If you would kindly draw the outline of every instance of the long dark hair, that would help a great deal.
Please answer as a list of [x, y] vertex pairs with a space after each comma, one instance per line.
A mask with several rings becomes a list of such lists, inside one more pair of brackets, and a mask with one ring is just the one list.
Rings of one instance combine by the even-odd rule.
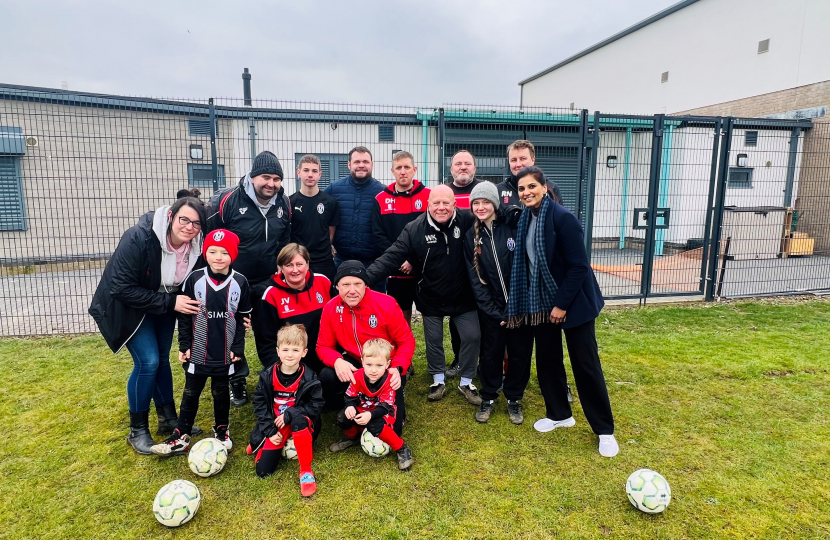
[[168, 236], [172, 231], [172, 223], [183, 206], [187, 206], [193, 209], [197, 213], [199, 221], [201, 225], [201, 231], [204, 231], [207, 225], [207, 211], [204, 203], [198, 198], [201, 193], [197, 188], [192, 190], [180, 190], [177, 195], [182, 195], [184, 191], [187, 191], [188, 195], [179, 197], [170, 208], [171, 216], [167, 230]]

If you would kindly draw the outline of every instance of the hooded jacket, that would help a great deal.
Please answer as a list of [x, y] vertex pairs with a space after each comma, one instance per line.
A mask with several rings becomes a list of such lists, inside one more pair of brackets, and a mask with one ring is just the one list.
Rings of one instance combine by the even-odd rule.
[[328, 278], [321, 274], [314, 274], [308, 271], [306, 285], [301, 291], [291, 288], [280, 273], [272, 276], [262, 298], [258, 317], [255, 322], [257, 326], [254, 335], [259, 359], [265, 367], [277, 363], [279, 359], [276, 349], [277, 345], [277, 333], [283, 326], [291, 324], [304, 324], [308, 338], [308, 352], [303, 362], [314, 371], [319, 373], [323, 366], [318, 357], [315, 348], [318, 338], [321, 314], [325, 305], [330, 299], [331, 284]]
[[332, 196], [337, 200], [340, 211], [340, 220], [336, 228], [333, 244], [339, 257], [345, 260], [354, 259], [365, 261], [375, 258], [381, 251], [376, 244], [372, 224], [372, 217], [376, 195], [383, 191], [384, 186], [372, 177], [361, 183], [356, 181], [350, 174], [328, 186], [324, 191]]
[[[479, 237], [477, 247], [475, 243], [475, 225], [469, 229], [465, 237], [464, 254], [470, 281], [479, 309], [497, 321], [507, 321], [507, 303], [510, 287], [510, 280], [516, 241], [517, 228], [520, 211], [514, 208], [504, 212], [501, 207], [496, 218], [489, 229], [483, 223], [479, 223]], [[474, 265], [474, 250], [478, 250], [478, 273]]]
[[[179, 286], [173, 284], [176, 267], [176, 254], [167, 249], [168, 206], [163, 206], [142, 216], [136, 225], [126, 231], [105, 268], [88, 311], [96, 322], [103, 337], [113, 352], [119, 352], [139, 327], [147, 313], [161, 314], [173, 311]], [[191, 242], [188, 266], [188, 273], [193, 269], [200, 257], [203, 234], [198, 234]]]
[[[258, 384], [253, 397], [253, 409], [256, 423], [248, 440], [254, 455], [266, 439], [274, 435], [279, 431], [275, 424], [276, 416], [274, 409], [274, 389], [273, 382], [274, 370], [279, 368], [279, 363], [260, 371]], [[283, 413], [286, 424], [289, 425], [296, 414], [306, 416], [311, 421], [315, 438], [320, 433], [321, 421], [320, 415], [325, 403], [321, 384], [313, 370], [309, 369], [301, 363], [302, 374], [300, 378], [300, 383], [295, 394], [295, 404]]]
[[[412, 188], [405, 192], [398, 192], [395, 188], [396, 184], [392, 183], [375, 197], [372, 224], [376, 245], [380, 251], [384, 251], [392, 245], [401, 233], [406, 225], [416, 219], [421, 214], [427, 211], [430, 189], [415, 179]], [[417, 277], [411, 274], [407, 275], [397, 270], [390, 275], [404, 277]]]
[[394, 244], [367, 269], [371, 283], [378, 282], [400, 267], [404, 261], [409, 261], [420, 276], [417, 284], [415, 302], [418, 309], [424, 316], [452, 316], [476, 310], [476, 306], [463, 254], [464, 237], [472, 225], [473, 219], [471, 212], [457, 210], [447, 223], [439, 224], [426, 212], [407, 225]]
[[282, 186], [268, 205], [260, 205], [249, 193], [252, 188], [250, 177], [246, 174], [236, 187], [216, 192], [210, 199], [207, 232], [222, 228], [227, 229], [235, 233], [240, 239], [239, 254], [234, 263], [234, 270], [244, 275], [252, 286], [258, 285], [271, 277], [276, 270], [276, 260], [280, 249], [289, 243], [291, 230], [290, 202]]

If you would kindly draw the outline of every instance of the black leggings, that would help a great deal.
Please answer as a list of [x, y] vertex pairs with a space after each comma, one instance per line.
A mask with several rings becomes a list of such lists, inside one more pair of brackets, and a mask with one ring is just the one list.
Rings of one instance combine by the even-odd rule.
[[[282, 453], [283, 449], [282, 447], [276, 449], [268, 448], [270, 441], [266, 440], [262, 449], [257, 457], [256, 466], [256, 473], [260, 478], [264, 478], [273, 474], [279, 464], [283, 459]], [[298, 432], [309, 428], [310, 426], [307, 416], [297, 415], [292, 420], [290, 426], [292, 432]]]
[[[386, 418], [383, 416], [373, 418], [364, 427], [375, 437], [379, 436], [383, 429], [387, 425]], [[360, 429], [364, 426], [359, 426], [354, 420], [347, 419], [345, 415], [345, 410], [341, 410], [337, 416], [337, 422], [339, 427], [344, 431], [356, 426]]]
[[179, 417], [177, 426], [181, 434], [190, 434], [198, 410], [200, 397], [209, 377], [211, 380], [211, 392], [213, 397], [215, 426], [228, 425], [230, 405], [229, 376], [215, 376], [192, 374], [185, 371], [185, 386], [181, 403]]

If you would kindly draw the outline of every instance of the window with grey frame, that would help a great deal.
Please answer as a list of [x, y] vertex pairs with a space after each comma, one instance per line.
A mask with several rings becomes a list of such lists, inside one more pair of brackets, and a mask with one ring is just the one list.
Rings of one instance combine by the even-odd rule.
[[[188, 182], [191, 187], [204, 187], [213, 188], [213, 172], [212, 165], [208, 164], [196, 164], [188, 163]], [[224, 165], [217, 165], [218, 187], [222, 188], [226, 187], [225, 175], [224, 170]]]
[[743, 189], [752, 188], [752, 183], [753, 169], [744, 167], [731, 167], [729, 170], [729, 175], [727, 183], [727, 188], [739, 188]]
[[0, 231], [27, 231], [27, 225], [25, 213], [25, 206], [20, 165], [20, 158], [15, 156], [0, 156]]

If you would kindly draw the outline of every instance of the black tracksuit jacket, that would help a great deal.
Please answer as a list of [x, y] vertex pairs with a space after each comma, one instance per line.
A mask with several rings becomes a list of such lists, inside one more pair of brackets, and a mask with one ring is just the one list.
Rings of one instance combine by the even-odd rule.
[[438, 226], [426, 212], [407, 225], [394, 244], [367, 269], [371, 283], [378, 282], [399, 268], [404, 261], [409, 261], [420, 276], [417, 285], [415, 302], [418, 309], [424, 316], [454, 316], [475, 310], [476, 306], [463, 254], [464, 237], [473, 222], [472, 213], [455, 211], [455, 215], [443, 226]]
[[218, 192], [211, 197], [208, 224], [206, 233], [218, 229], [226, 229], [235, 233], [240, 241], [238, 256], [234, 262], [234, 270], [244, 275], [252, 286], [258, 285], [268, 279], [276, 272], [277, 266], [276, 260], [280, 249], [290, 242], [291, 226], [290, 202], [282, 186], [275, 197], [275, 204], [269, 208], [264, 217], [255, 201], [251, 200], [244, 188], [244, 176], [236, 187]]
[[[496, 185], [500, 200], [500, 208], [506, 207], [515, 208], [523, 208], [518, 192], [517, 185], [517, 179], [514, 175], [510, 175], [507, 179]], [[554, 182], [548, 179], [547, 184], [549, 189], [555, 196], [554, 200], [562, 205], [562, 197], [558, 185]]]
[[[259, 372], [259, 381], [253, 399], [253, 410], [257, 422], [248, 440], [252, 449], [255, 454], [265, 440], [276, 434], [279, 430], [275, 425], [273, 371], [279, 368], [279, 362]], [[319, 435], [321, 424], [321, 413], [325, 403], [321, 384], [313, 370], [303, 365], [304, 372], [295, 395], [295, 404], [283, 413], [286, 425], [290, 425], [295, 415], [302, 415], [308, 417], [313, 426], [313, 436]]]
[[[513, 208], [505, 211], [500, 208], [498, 216], [491, 224], [492, 231], [483, 224], [479, 224], [479, 246], [475, 247], [475, 226], [471, 227], [466, 234], [464, 246], [464, 254], [470, 280], [479, 309], [495, 320], [507, 321], [507, 300], [509, 295], [511, 274], [515, 248], [518, 221], [521, 214], [520, 210]], [[478, 261], [479, 274], [474, 268], [473, 257], [475, 249], [479, 249]], [[486, 283], [481, 283], [479, 272], [481, 277]]]

